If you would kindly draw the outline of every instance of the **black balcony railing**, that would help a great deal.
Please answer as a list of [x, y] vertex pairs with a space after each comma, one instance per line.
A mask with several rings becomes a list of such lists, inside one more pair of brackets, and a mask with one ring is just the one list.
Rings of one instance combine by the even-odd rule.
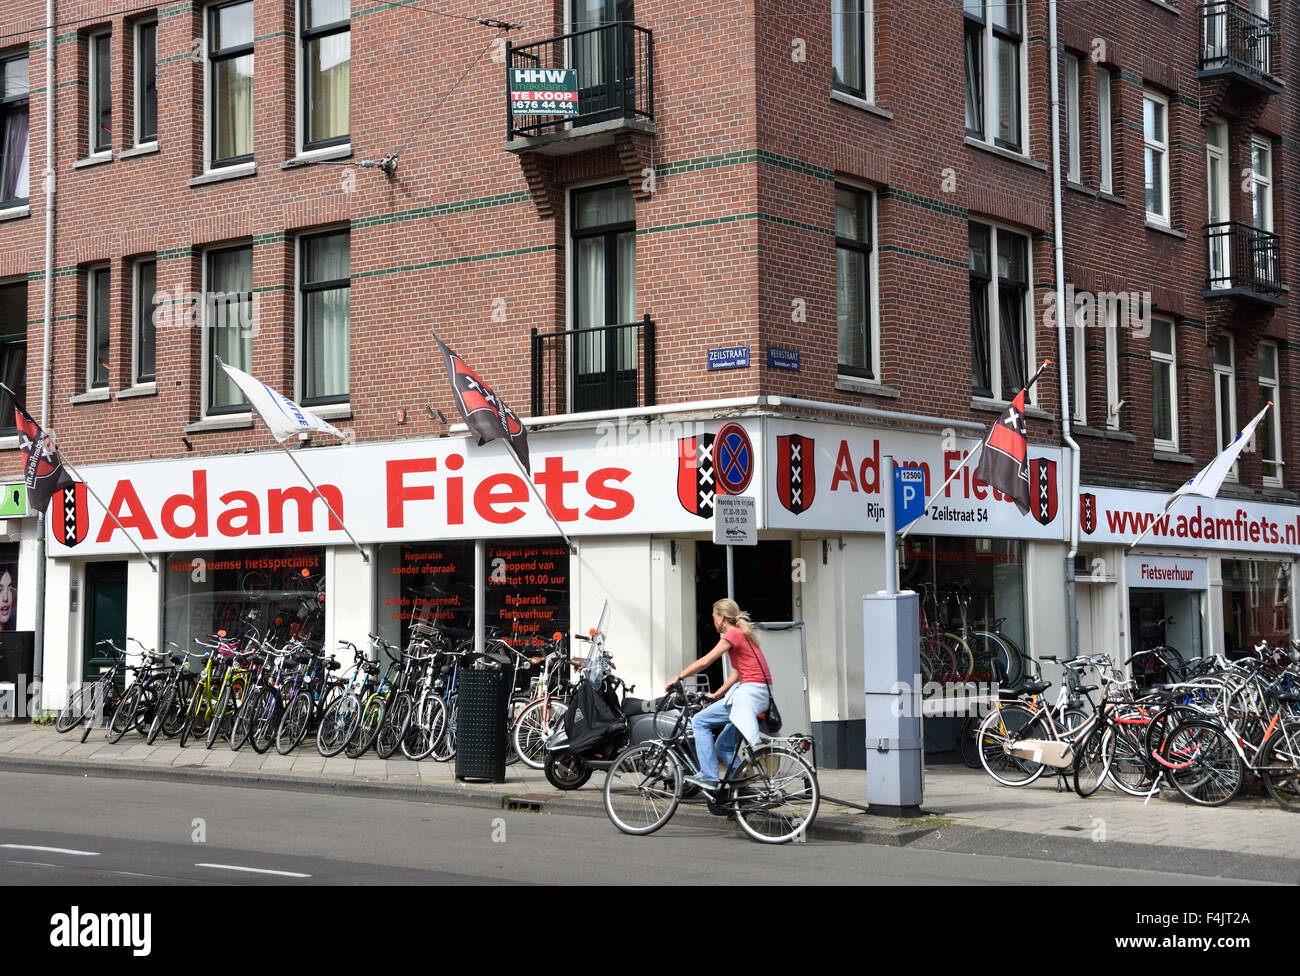
[[1225, 222], [1206, 225], [1205, 230], [1208, 255], [1209, 274], [1207, 284], [1207, 291], [1240, 291], [1271, 295], [1279, 294], [1285, 290], [1280, 254], [1280, 240], [1277, 235], [1241, 222]]
[[532, 329], [531, 348], [531, 408], [533, 416], [577, 413], [655, 405], [655, 324], [647, 314], [641, 322], [544, 333]]
[[507, 68], [576, 68], [579, 90], [579, 115], [575, 117], [511, 114], [507, 91], [508, 139], [536, 136], [563, 129], [569, 125], [576, 127], [621, 118], [654, 121], [654, 76], [652, 31], [629, 22], [620, 21], [521, 46], [507, 46]]
[[1200, 6], [1201, 44], [1200, 70], [1204, 72], [1225, 73], [1236, 73], [1258, 80], [1272, 79], [1272, 44], [1277, 31], [1268, 19], [1253, 13], [1245, 6], [1233, 0], [1216, 0]]

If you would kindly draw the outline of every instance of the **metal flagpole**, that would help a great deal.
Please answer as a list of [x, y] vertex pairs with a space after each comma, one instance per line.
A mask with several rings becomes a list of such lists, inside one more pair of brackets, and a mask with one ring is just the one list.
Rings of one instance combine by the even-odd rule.
[[537, 500], [541, 503], [544, 510], [553, 523], [568, 547], [570, 554], [576, 554], [577, 548], [555, 518], [520, 460], [508, 438], [504, 438], [507, 452], [514, 461], [519, 469], [524, 480], [528, 484]]
[[122, 532], [127, 539], [146, 561], [155, 574], [158, 572], [157, 566], [145, 551], [131, 537], [114, 512], [102, 501], [89, 482], [85, 480], [67, 459], [66, 454], [59, 452], [62, 463], [79, 482], [85, 485], [87, 490], [104, 509], [107, 514]]
[[299, 471], [302, 476], [313, 489], [314, 493], [323, 501], [329, 513], [340, 526], [359, 553], [366, 564], [370, 562], [369, 556], [352, 535], [339, 515], [335, 511], [328, 500], [307, 474], [293, 455], [281, 442], [280, 447]]

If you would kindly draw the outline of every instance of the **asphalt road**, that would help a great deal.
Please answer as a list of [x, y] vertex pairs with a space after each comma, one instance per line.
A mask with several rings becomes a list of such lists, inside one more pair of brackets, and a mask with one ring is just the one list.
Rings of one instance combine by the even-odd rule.
[[174, 782], [0, 772], [0, 885], [260, 884], [291, 885], [394, 884], [765, 884], [777, 881], [787, 884], [1214, 884], [1213, 879], [1160, 871], [1101, 867], [1008, 856], [990, 856], [818, 840], [783, 846], [758, 845], [721, 820], [716, 826], [672, 823], [650, 837], [625, 837], [603, 817], [535, 814], [442, 803]]

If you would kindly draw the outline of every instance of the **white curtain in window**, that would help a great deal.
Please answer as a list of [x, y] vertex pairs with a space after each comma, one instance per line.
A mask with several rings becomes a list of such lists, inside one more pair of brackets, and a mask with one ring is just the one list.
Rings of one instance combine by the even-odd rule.
[[321, 38], [311, 43], [309, 55], [310, 63], [308, 69], [311, 73], [310, 141], [319, 141], [347, 135], [350, 131], [350, 31]]
[[29, 136], [29, 117], [27, 107], [11, 109], [5, 119], [4, 130], [0, 134], [0, 201], [8, 199], [27, 199], [30, 193], [28, 140]]
[[216, 123], [217, 135], [214, 159], [222, 160], [253, 154], [253, 96], [254, 56], [250, 54], [218, 63], [216, 67]]
[[[252, 283], [252, 252], [250, 248], [216, 254], [212, 256], [207, 310], [211, 324], [211, 348], [224, 362], [246, 372], [252, 373], [252, 336], [253, 326]], [[212, 361], [209, 370], [213, 406], [228, 406], [244, 403], [244, 398], [229, 376]]]
[[346, 288], [308, 293], [309, 347], [309, 367], [305, 392], [308, 399], [321, 397], [344, 396], [349, 393], [350, 309], [350, 290]]

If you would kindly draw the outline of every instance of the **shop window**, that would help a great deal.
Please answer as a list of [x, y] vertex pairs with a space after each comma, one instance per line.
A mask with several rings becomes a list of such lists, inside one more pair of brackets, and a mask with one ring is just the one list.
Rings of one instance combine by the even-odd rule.
[[17, 630], [18, 545], [5, 545], [0, 547], [0, 632]]
[[1282, 484], [1281, 428], [1280, 419], [1282, 406], [1280, 394], [1279, 354], [1277, 344], [1272, 342], [1260, 342], [1258, 355], [1260, 376], [1259, 381], [1260, 405], [1273, 402], [1273, 407], [1265, 415], [1255, 435], [1261, 458], [1263, 480], [1266, 485], [1277, 486]]
[[485, 625], [520, 650], [542, 648], [554, 632], [569, 633], [569, 552], [563, 542], [488, 543], [485, 554], [486, 618]]
[[1292, 564], [1288, 561], [1244, 560], [1223, 559], [1221, 564], [1224, 638], [1223, 649], [1230, 658], [1249, 653], [1260, 643], [1266, 641], [1270, 647], [1287, 649], [1290, 639], [1289, 593]]

